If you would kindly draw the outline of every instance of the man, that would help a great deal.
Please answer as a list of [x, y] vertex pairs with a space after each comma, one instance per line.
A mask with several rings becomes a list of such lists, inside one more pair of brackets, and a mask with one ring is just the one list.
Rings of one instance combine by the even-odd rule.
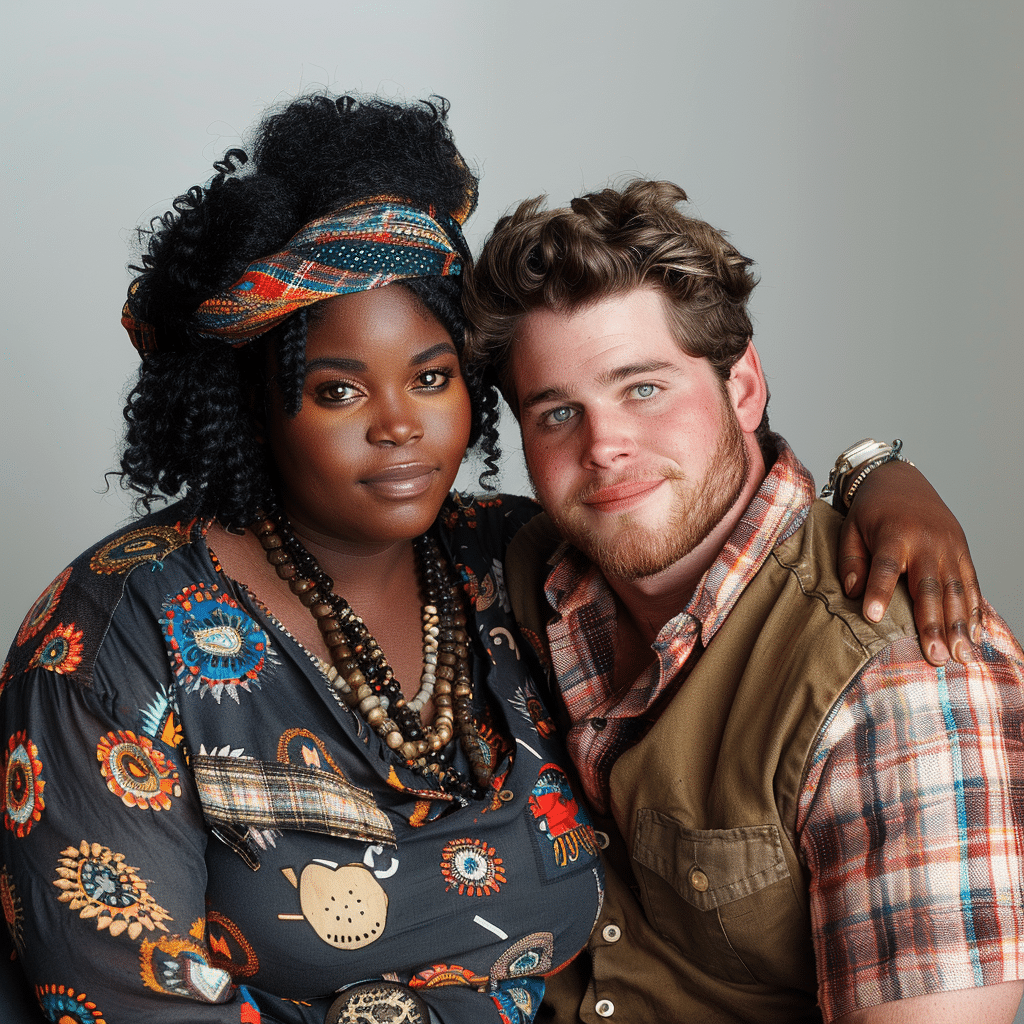
[[557, 1020], [694, 1021], [1011, 1021], [1024, 986], [1024, 880], [1019, 825], [1024, 824], [1024, 656], [1002, 621], [989, 609], [976, 655], [937, 669], [922, 656], [906, 593], [900, 590], [882, 621], [871, 623], [845, 595], [835, 568], [839, 515], [814, 497], [811, 479], [782, 439], [767, 429], [767, 390], [745, 305], [755, 283], [748, 261], [713, 228], [676, 210], [686, 194], [668, 182], [638, 182], [575, 200], [571, 210], [542, 211], [535, 200], [500, 222], [481, 255], [467, 301], [478, 353], [493, 366], [520, 424], [528, 467], [545, 511], [516, 538], [505, 573], [525, 627], [546, 640], [571, 753], [607, 844], [608, 900], [574, 984], [571, 970], [551, 981]]

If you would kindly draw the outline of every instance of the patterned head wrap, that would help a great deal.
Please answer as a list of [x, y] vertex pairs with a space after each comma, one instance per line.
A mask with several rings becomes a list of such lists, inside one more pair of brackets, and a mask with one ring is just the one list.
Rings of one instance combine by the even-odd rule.
[[[192, 317], [201, 337], [241, 344], [279, 324], [296, 310], [336, 295], [364, 291], [414, 277], [460, 275], [464, 264], [459, 249], [466, 249], [460, 225], [470, 210], [439, 216], [433, 206], [424, 211], [391, 196], [380, 196], [343, 207], [304, 226], [281, 251], [254, 261], [231, 287], [203, 302]], [[137, 350], [143, 353], [159, 349], [155, 328], [137, 318], [131, 310], [137, 285], [133, 284], [122, 312], [122, 323]]]

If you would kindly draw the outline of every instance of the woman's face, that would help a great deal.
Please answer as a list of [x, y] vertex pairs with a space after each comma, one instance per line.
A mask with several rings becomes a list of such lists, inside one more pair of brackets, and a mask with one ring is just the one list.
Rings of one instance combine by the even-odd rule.
[[417, 536], [430, 527], [454, 481], [468, 443], [471, 420], [470, 400], [452, 339], [442, 325], [403, 286], [393, 285], [327, 299], [311, 308], [307, 333], [305, 379], [301, 409], [295, 417], [285, 415], [277, 388], [272, 388], [268, 424], [268, 440], [282, 488], [282, 504], [300, 533], [339, 549], [354, 547], [378, 549]]

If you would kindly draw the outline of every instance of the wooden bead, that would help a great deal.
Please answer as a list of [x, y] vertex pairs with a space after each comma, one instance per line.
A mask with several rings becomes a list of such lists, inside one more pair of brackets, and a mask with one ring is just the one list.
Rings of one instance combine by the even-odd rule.
[[275, 567], [277, 575], [282, 579], [286, 581], [290, 580], [296, 576], [297, 572], [296, 567], [291, 563], [283, 563]]
[[385, 738], [385, 742], [388, 747], [393, 750], [397, 750], [403, 746], [404, 741], [400, 733], [396, 730], [394, 731], [390, 731]]
[[267, 559], [270, 564], [276, 566], [280, 566], [286, 564], [291, 564], [292, 561], [288, 552], [282, 549], [267, 552]]

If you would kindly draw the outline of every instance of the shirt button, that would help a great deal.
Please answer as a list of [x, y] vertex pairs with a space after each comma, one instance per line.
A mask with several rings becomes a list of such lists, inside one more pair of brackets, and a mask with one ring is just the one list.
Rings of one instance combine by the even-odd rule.
[[604, 927], [602, 931], [602, 938], [609, 943], [617, 942], [621, 936], [621, 931], [619, 927], [613, 924], [609, 924]]
[[606, 999], [602, 999], [595, 1004], [595, 1012], [602, 1017], [611, 1017], [614, 1012], [614, 1005], [612, 1001]]
[[511, 802], [514, 798], [514, 792], [508, 789], [504, 789], [499, 792], [499, 797], [501, 801], [506, 802]]
[[599, 717], [595, 717], [590, 720], [591, 727], [596, 731], [601, 731], [605, 729], [607, 725], [607, 719]]
[[709, 877], [700, 869], [695, 867], [690, 871], [689, 880], [692, 888], [698, 892], [702, 893], [707, 891], [709, 887]]
[[599, 830], [595, 830], [594, 834], [598, 845], [600, 849], [607, 849], [610, 843], [610, 839], [607, 833]]

